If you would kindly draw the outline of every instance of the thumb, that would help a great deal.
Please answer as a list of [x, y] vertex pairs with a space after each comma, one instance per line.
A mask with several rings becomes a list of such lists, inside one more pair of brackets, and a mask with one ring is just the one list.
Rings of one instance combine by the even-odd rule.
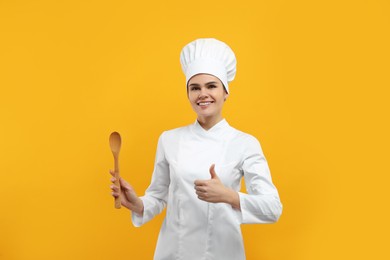
[[120, 181], [121, 188], [125, 190], [126, 191], [132, 188], [130, 184], [125, 180], [121, 178], [119, 179]]
[[218, 177], [215, 171], [215, 164], [212, 164], [209, 170], [210, 172], [211, 178], [214, 179], [218, 179]]

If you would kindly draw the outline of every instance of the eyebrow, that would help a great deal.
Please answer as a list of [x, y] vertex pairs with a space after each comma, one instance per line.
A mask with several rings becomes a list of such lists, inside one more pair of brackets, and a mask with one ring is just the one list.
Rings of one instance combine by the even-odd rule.
[[[209, 82], [205, 83], [206, 87], [208, 85], [214, 84], [218, 84], [218, 82], [212, 81], [213, 82]], [[197, 86], [201, 85], [197, 83], [193, 83], [188, 86]]]

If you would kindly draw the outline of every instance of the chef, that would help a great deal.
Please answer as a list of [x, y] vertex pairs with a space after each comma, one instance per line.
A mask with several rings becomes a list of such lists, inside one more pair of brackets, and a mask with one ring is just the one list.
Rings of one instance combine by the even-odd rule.
[[[234, 128], [222, 117], [223, 106], [229, 95], [229, 83], [234, 79], [236, 72], [236, 58], [230, 47], [221, 41], [209, 38], [195, 40], [186, 45], [181, 51], [180, 60], [186, 79], [187, 97], [197, 117], [196, 121], [190, 125], [163, 132], [159, 138], [153, 172], [150, 185], [142, 197], [138, 197], [132, 187], [124, 179], [120, 179], [121, 193], [116, 185], [111, 186], [113, 197], [120, 196], [122, 205], [132, 211], [132, 223], [138, 227], [149, 221], [167, 207], [166, 215], [160, 231], [154, 257], [155, 260], [200, 260], [237, 260], [246, 259], [240, 225], [246, 223], [272, 223], [278, 220], [282, 211], [282, 207], [277, 190], [272, 181], [269, 168], [259, 142], [255, 137]], [[241, 178], [245, 179], [246, 193], [240, 192]], [[114, 176], [110, 181], [115, 182]]]

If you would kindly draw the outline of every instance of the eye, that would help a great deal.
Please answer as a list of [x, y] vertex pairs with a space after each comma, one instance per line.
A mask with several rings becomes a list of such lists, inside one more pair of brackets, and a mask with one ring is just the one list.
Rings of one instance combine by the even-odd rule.
[[208, 87], [209, 89], [213, 88], [217, 88], [217, 86], [215, 85], [209, 85]]
[[201, 88], [197, 86], [193, 86], [191, 87], [190, 88], [191, 91], [199, 90]]

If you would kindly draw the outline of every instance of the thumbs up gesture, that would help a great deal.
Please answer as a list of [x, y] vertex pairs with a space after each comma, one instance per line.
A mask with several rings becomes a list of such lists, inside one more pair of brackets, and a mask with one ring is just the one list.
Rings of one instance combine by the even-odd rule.
[[203, 201], [215, 203], [224, 202], [228, 203], [229, 201], [229, 197], [230, 189], [226, 188], [221, 181], [215, 171], [215, 164], [212, 164], [209, 170], [211, 178], [212, 179], [204, 180], [197, 180], [194, 182], [195, 186], [196, 193], [199, 199], [203, 200]]

